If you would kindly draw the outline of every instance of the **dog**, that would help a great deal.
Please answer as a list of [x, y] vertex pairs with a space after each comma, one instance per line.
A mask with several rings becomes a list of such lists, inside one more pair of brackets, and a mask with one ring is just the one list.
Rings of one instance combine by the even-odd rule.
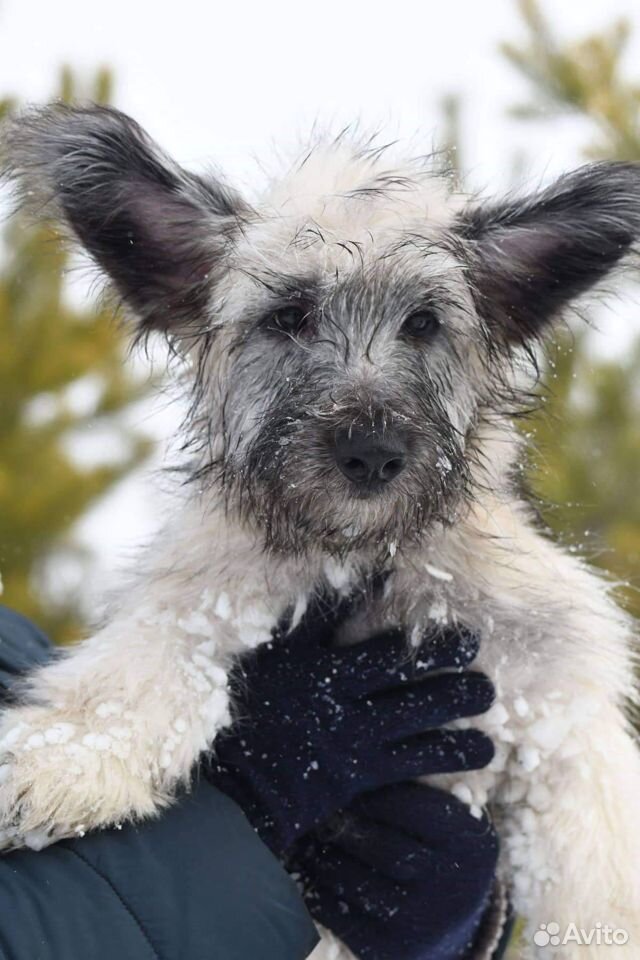
[[[143, 336], [160, 331], [188, 364], [192, 400], [185, 435], [189, 475], [174, 513], [145, 556], [141, 571], [94, 635], [33, 675], [21, 701], [6, 711], [0, 725], [0, 823], [3, 846], [38, 846], [86, 831], [156, 814], [191, 777], [195, 763], [231, 719], [227, 676], [236, 656], [265, 641], [287, 608], [296, 624], [318, 591], [346, 595], [376, 572], [388, 575], [376, 620], [405, 624], [414, 640], [433, 622], [462, 624], [483, 636], [478, 665], [496, 684], [497, 700], [487, 715], [468, 721], [491, 735], [497, 752], [488, 769], [439, 781], [476, 808], [490, 804], [502, 835], [502, 866], [517, 912], [527, 919], [525, 955], [640, 958], [640, 760], [626, 708], [636, 700], [634, 626], [611, 598], [608, 581], [549, 539], [520, 489], [521, 434], [511, 423], [529, 383], [536, 344], [568, 309], [631, 262], [640, 233], [640, 165], [613, 162], [588, 165], [527, 196], [492, 201], [461, 195], [430, 158], [406, 159], [346, 134], [315, 143], [252, 204], [217, 176], [189, 173], [162, 152], [133, 120], [113, 108], [56, 104], [14, 117], [3, 131], [3, 171], [26, 208], [58, 223], [95, 261]], [[600, 931], [605, 924], [616, 931], [616, 941], [535, 945], [548, 923]], [[349, 956], [327, 936], [317, 956]]]

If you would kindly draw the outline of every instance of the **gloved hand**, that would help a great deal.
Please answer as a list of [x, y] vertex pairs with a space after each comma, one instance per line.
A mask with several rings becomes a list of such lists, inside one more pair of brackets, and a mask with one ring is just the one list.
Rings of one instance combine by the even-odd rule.
[[361, 960], [448, 960], [472, 956], [492, 898], [498, 854], [498, 838], [488, 818], [475, 819], [464, 804], [448, 793], [415, 782], [391, 786], [357, 799], [338, 821], [298, 841], [287, 864], [302, 885], [307, 906], [314, 919], [333, 932]]
[[491, 682], [482, 674], [462, 671], [476, 656], [478, 640], [463, 630], [438, 630], [425, 637], [423, 646], [410, 656], [406, 636], [397, 629], [351, 647], [331, 647], [337, 626], [352, 612], [348, 603], [324, 614], [317, 604], [296, 630], [278, 635], [243, 659], [230, 679], [236, 720], [231, 730], [218, 736], [204, 774], [239, 804], [263, 840], [280, 856], [294, 841], [366, 791], [422, 775], [481, 768], [494, 756], [492, 742], [478, 730], [441, 730], [442, 724], [486, 711], [495, 697]]

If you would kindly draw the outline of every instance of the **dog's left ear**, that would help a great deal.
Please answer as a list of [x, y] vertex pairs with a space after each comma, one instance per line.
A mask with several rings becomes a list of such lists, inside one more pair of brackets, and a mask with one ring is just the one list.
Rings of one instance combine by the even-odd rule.
[[95, 105], [78, 107], [55, 104], [18, 115], [3, 127], [0, 172], [16, 186], [19, 200], [40, 218], [51, 218], [63, 224], [112, 282], [119, 296], [136, 316], [143, 331], [155, 329], [179, 335], [193, 331], [206, 321], [206, 309], [213, 279], [223, 263], [225, 250], [249, 210], [239, 196], [216, 178], [190, 174], [166, 155], [132, 118], [114, 109]]
[[478, 311], [489, 326], [509, 343], [523, 343], [541, 334], [547, 326], [567, 305], [601, 281], [622, 259], [640, 238], [640, 163], [605, 162], [586, 166], [559, 179], [555, 184], [525, 199], [492, 204], [470, 205], [459, 215], [457, 229], [462, 236], [469, 261], [469, 278]]

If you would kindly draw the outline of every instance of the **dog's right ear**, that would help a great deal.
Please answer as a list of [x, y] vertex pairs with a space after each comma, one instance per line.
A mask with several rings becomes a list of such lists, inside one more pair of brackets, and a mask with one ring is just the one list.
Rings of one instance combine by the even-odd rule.
[[74, 107], [58, 104], [20, 114], [5, 125], [2, 138], [2, 172], [16, 187], [19, 201], [39, 216], [51, 217], [63, 223], [111, 280], [118, 294], [137, 316], [144, 332], [153, 329], [179, 334], [198, 322], [202, 323], [212, 280], [224, 257], [225, 250], [249, 210], [240, 197], [213, 177], [202, 177], [187, 172], [163, 153], [133, 119], [114, 109], [100, 106]]
[[498, 337], [508, 344], [521, 344], [543, 335], [551, 323], [565, 308], [597, 286], [640, 245], [640, 163], [603, 162], [585, 166], [562, 177], [550, 186], [527, 197], [509, 199], [496, 203], [471, 203], [458, 217], [457, 230], [465, 242], [469, 279], [478, 311]]

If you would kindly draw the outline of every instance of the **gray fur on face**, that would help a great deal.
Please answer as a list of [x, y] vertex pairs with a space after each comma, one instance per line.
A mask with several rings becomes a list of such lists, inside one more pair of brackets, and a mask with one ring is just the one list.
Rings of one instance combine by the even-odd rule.
[[[389, 544], [418, 536], [429, 521], [451, 522], [469, 481], [468, 434], [472, 428], [477, 400], [470, 385], [471, 331], [451, 280], [429, 272], [400, 251], [364, 263], [357, 261], [336, 274], [301, 279], [297, 287], [288, 277], [286, 293], [273, 275], [254, 317], [246, 317], [229, 345], [218, 405], [224, 415], [223, 424], [211, 426], [224, 437], [224, 448], [210, 466], [213, 478], [219, 478], [229, 503], [264, 531], [268, 545], [291, 552], [319, 543], [336, 552], [362, 547], [387, 549]], [[408, 449], [406, 468], [387, 488], [373, 493], [361, 492], [336, 468], [335, 436], [358, 428], [383, 440], [400, 436]], [[293, 304], [308, 316], [300, 332], [291, 334], [278, 328], [278, 309]], [[433, 318], [433, 328], [424, 339], [405, 332], [406, 319], [420, 311]]]
[[[223, 497], [229, 511], [259, 531], [268, 548], [296, 554], [320, 547], [337, 554], [363, 548], [386, 553], [390, 545], [421, 537], [431, 524], [453, 524], [483, 478], [481, 429], [504, 416], [517, 400], [511, 369], [525, 349], [565, 307], [607, 275], [633, 246], [640, 232], [640, 176], [637, 165], [615, 163], [587, 166], [531, 197], [487, 204], [461, 198], [423, 161], [393, 165], [384, 153], [338, 140], [315, 148], [257, 204], [250, 205], [215, 178], [190, 175], [162, 153], [129, 117], [111, 109], [54, 106], [16, 118], [6, 130], [4, 173], [17, 184], [22, 201], [43, 204], [82, 243], [139, 321], [142, 332], [160, 328], [192, 361], [194, 373], [189, 442], [194, 458], [193, 477], [214, 497]], [[336, 465], [336, 438], [355, 431], [402, 448], [404, 469], [390, 482], [370, 490], [352, 482]]]

